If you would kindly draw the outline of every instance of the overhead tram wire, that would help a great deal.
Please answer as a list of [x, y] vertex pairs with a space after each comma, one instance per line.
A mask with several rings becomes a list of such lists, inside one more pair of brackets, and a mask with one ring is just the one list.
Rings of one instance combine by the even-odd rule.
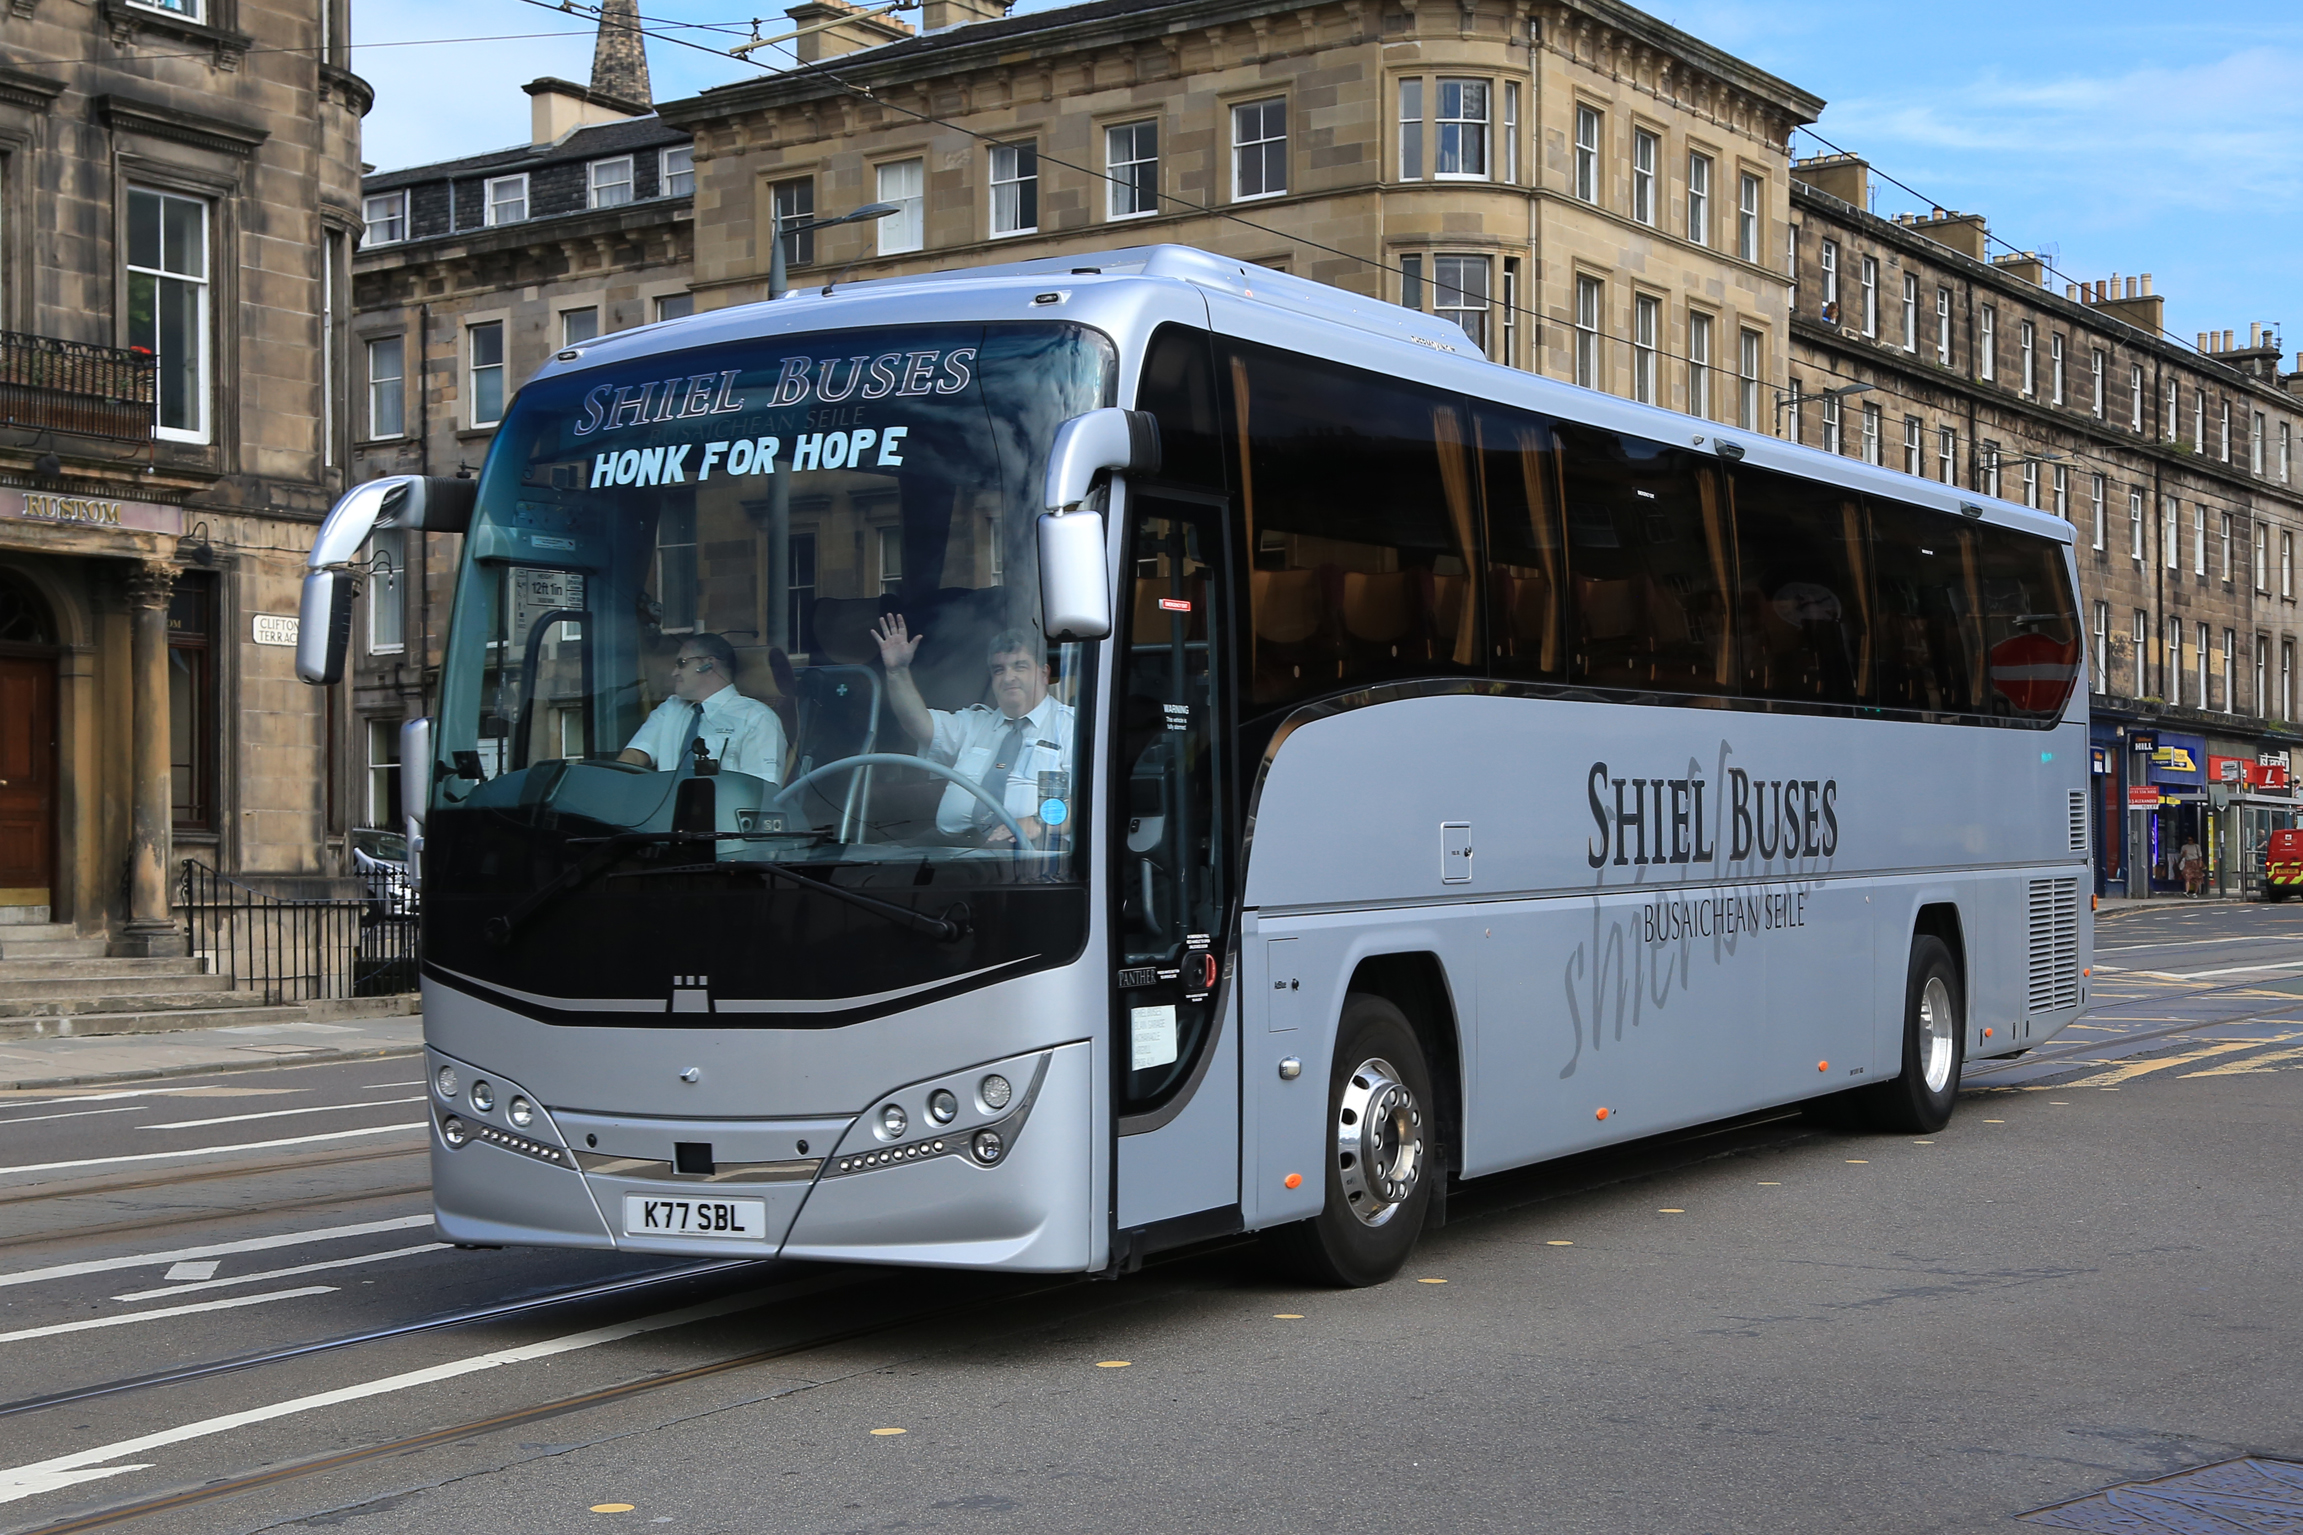
[[[736, 54], [685, 38], [650, 32], [661, 40], [777, 74], [811, 74], [850, 94], [925, 125], [946, 129], [991, 148], [1004, 142], [1002, 138], [900, 103], [838, 74], [823, 61], [796, 61], [789, 69], [777, 69], [747, 54]], [[1363, 255], [1265, 225], [1229, 209], [1162, 192], [1159, 202], [1247, 228], [1310, 250], [1340, 257], [1389, 276], [1405, 277], [1403, 269]], [[1630, 337], [1599, 330], [1586, 332], [1621, 347], [1643, 351], [1657, 359], [1705, 369], [1727, 385], [1740, 386], [1743, 377], [1716, 363], [1702, 362], [1659, 346], [1642, 348]], [[1941, 408], [1932, 398], [1884, 383], [1830, 370], [1817, 376], [1847, 383], [1868, 383], [1879, 394], [1933, 408]], [[573, 0], [519, 0], [523, 4], [560, 13], [592, 16], [606, 26], [618, 23], [602, 15], [602, 7]], [[1120, 179], [1104, 171], [1061, 159], [1042, 150], [1038, 160], [1110, 184], [1118, 184]], [[1489, 303], [1497, 311], [1525, 316], [1539, 329], [1549, 323], [1542, 312], [1491, 297]], [[1712, 428], [1749, 432], [1765, 437], [1779, 436], [1770, 428], [1729, 426], [1708, 418], [1688, 416]], [[648, 26], [691, 25], [641, 13], [639, 31]], [[1762, 387], [1781, 394], [1779, 386], [1762, 379]], [[2085, 455], [2071, 454], [2073, 461], [2097, 462]], [[725, 30], [717, 25], [696, 29]], [[1555, 327], [1574, 332], [1577, 326]], [[1803, 401], [1818, 397], [1803, 394]]]
[[[2041, 268], [2066, 282], [2084, 286], [2082, 282], [2037, 256], [2037, 252], [2028, 252], [1992, 232], [1986, 224], [1982, 232], [1985, 239], [2012, 254], [2027, 256], [2040, 262]], [[1927, 197], [1910, 185], [1866, 162], [1866, 166], [1877, 173], [1880, 179], [1911, 196], [1930, 209], [1945, 209], [1949, 205]], [[2215, 354], [2203, 351], [2195, 341], [2186, 340], [2178, 334], [2160, 327], [2155, 334], [2208, 360], [2214, 360]], [[1802, 124], [1795, 130], [1806, 135], [1832, 153], [1844, 155], [1853, 154]], [[2146, 327], [2126, 321], [2136, 329], [2152, 335]]]

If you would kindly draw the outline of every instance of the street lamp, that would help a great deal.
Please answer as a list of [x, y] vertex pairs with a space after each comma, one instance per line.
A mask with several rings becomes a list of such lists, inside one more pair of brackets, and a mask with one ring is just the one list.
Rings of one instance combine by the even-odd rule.
[[787, 226], [777, 219], [778, 227], [773, 240], [770, 279], [770, 300], [781, 299], [786, 289], [785, 241], [789, 236], [835, 226], [885, 217], [902, 211], [897, 205], [889, 203], [872, 203], [836, 217]]

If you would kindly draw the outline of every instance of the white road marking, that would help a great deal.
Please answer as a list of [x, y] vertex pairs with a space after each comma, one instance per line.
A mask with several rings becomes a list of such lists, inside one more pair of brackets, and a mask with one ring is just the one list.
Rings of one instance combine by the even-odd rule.
[[191, 1086], [121, 1090], [66, 1096], [44, 1096], [21, 1106], [44, 1107], [72, 1103], [103, 1102], [145, 1096], [188, 1093], [199, 1090]]
[[758, 1307], [768, 1299], [764, 1292], [752, 1292], [593, 1330], [488, 1353], [171, 1427], [131, 1439], [85, 1449], [43, 1461], [0, 1470], [0, 1503], [14, 1501], [99, 1476], [147, 1468], [148, 1465], [105, 1467], [104, 1462], [135, 1456], [170, 1445], [232, 1432], [255, 1424], [553, 1356]]
[[325, 1241], [345, 1239], [432, 1225], [432, 1214], [424, 1214], [337, 1227], [308, 1230], [175, 1250], [89, 1260], [12, 1273], [0, 1273], [0, 1287], [213, 1257], [222, 1257]]
[[[447, 1249], [450, 1243], [428, 1243], [411, 1247], [224, 1278], [209, 1278], [205, 1275], [195, 1276], [204, 1282], [172, 1285], [114, 1296], [116, 1302], [131, 1303], [194, 1291], [269, 1281]], [[212, 1262], [205, 1265], [211, 1274], [217, 1265]], [[182, 1268], [199, 1265], [177, 1265]]]
[[2297, 961], [2230, 967], [2184, 973], [2174, 973], [2152, 970], [2118, 970], [2111, 967], [2096, 966], [2099, 973], [2123, 974], [2146, 976], [2164, 980], [2183, 981], [2246, 973], [2298, 969], [2303, 969], [2303, 961]]
[[2188, 947], [2247, 942], [2267, 943], [2290, 942], [2294, 941], [2290, 936], [2270, 934], [2251, 937], [2233, 937], [2210, 939], [2188, 939], [2128, 945], [2098, 946], [2095, 953], [2123, 952], [2162, 947]]
[[129, 1105], [111, 1108], [68, 1111], [63, 1113], [36, 1115], [0, 1120], [0, 1125], [24, 1123], [46, 1120], [141, 1111], [149, 1107], [145, 1105]]
[[370, 1084], [365, 1085], [358, 1090], [378, 1090], [411, 1086], [427, 1086], [426, 1082], [421, 1079], [411, 1081]]
[[137, 1128], [148, 1130], [175, 1130], [323, 1112], [337, 1112], [363, 1109], [368, 1107], [397, 1105], [427, 1101], [420, 1096], [362, 1103], [317, 1106], [145, 1125]]
[[[174, 1282], [211, 1280], [220, 1266], [220, 1260], [208, 1259], [204, 1260], [186, 1260], [175, 1263], [163, 1276], [165, 1280]], [[116, 1297], [116, 1299], [127, 1299], [130, 1297]], [[158, 1293], [174, 1293], [168, 1291]]]
[[335, 1286], [312, 1286], [266, 1294], [217, 1300], [130, 1314], [104, 1317], [0, 1333], [0, 1343], [5, 1343], [118, 1326], [196, 1313], [244, 1307], [281, 1300], [336, 1292]]
[[425, 1130], [426, 1122], [346, 1130], [301, 1137], [173, 1151], [0, 1167], [0, 1176], [191, 1157], [216, 1155], [310, 1144], [373, 1135]]

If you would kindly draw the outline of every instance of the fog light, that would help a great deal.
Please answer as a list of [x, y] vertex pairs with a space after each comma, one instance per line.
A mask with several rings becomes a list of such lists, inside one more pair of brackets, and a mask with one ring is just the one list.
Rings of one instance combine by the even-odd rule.
[[454, 1066], [443, 1065], [439, 1068], [436, 1078], [437, 1090], [443, 1098], [452, 1100], [457, 1096], [459, 1088], [459, 1079]]
[[979, 1094], [984, 1105], [989, 1109], [995, 1111], [1004, 1109], [1012, 1099], [1012, 1086], [1005, 1077], [997, 1074], [991, 1074], [983, 1078], [979, 1086]]
[[903, 1108], [894, 1102], [883, 1106], [879, 1117], [882, 1132], [888, 1137], [893, 1138], [903, 1136], [908, 1124], [908, 1118]]
[[938, 1124], [947, 1124], [955, 1118], [958, 1111], [957, 1097], [948, 1090], [939, 1089], [930, 1094], [927, 1106], [931, 1118]]
[[507, 1109], [508, 1115], [512, 1123], [523, 1128], [529, 1126], [535, 1117], [533, 1105], [524, 1097], [515, 1095], [509, 1102]]
[[449, 1115], [441, 1123], [442, 1138], [452, 1147], [462, 1147], [468, 1139], [467, 1127], [459, 1117]]
[[470, 1092], [471, 1102], [475, 1108], [484, 1112], [493, 1109], [495, 1101], [493, 1088], [485, 1079], [474, 1080]]
[[977, 1132], [972, 1141], [972, 1150], [978, 1161], [988, 1166], [999, 1161], [1004, 1152], [1004, 1144], [999, 1132], [988, 1130]]

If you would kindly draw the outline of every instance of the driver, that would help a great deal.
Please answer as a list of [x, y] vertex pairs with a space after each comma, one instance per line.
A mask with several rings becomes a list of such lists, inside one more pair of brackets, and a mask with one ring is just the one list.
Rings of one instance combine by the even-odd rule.
[[[1068, 768], [1072, 758], [1075, 710], [1049, 695], [1050, 673], [1038, 635], [1017, 628], [1000, 632], [989, 644], [987, 658], [995, 707], [979, 703], [956, 713], [928, 708], [910, 671], [923, 636], [910, 636], [901, 614], [887, 614], [874, 631], [887, 677], [889, 701], [898, 724], [922, 747], [921, 756], [953, 767], [1004, 805], [1030, 839], [1037, 841], [1045, 828], [1040, 815], [1039, 774]], [[949, 837], [977, 838], [990, 847], [1010, 844], [1013, 836], [979, 797], [951, 782], [938, 805], [937, 828]]]
[[622, 762], [663, 771], [693, 772], [695, 743], [700, 740], [723, 772], [749, 774], [772, 784], [781, 782], [786, 747], [782, 723], [768, 706], [739, 692], [734, 686], [735, 658], [732, 646], [720, 634], [698, 633], [685, 639], [673, 664], [670, 695], [656, 708], [618, 757]]

